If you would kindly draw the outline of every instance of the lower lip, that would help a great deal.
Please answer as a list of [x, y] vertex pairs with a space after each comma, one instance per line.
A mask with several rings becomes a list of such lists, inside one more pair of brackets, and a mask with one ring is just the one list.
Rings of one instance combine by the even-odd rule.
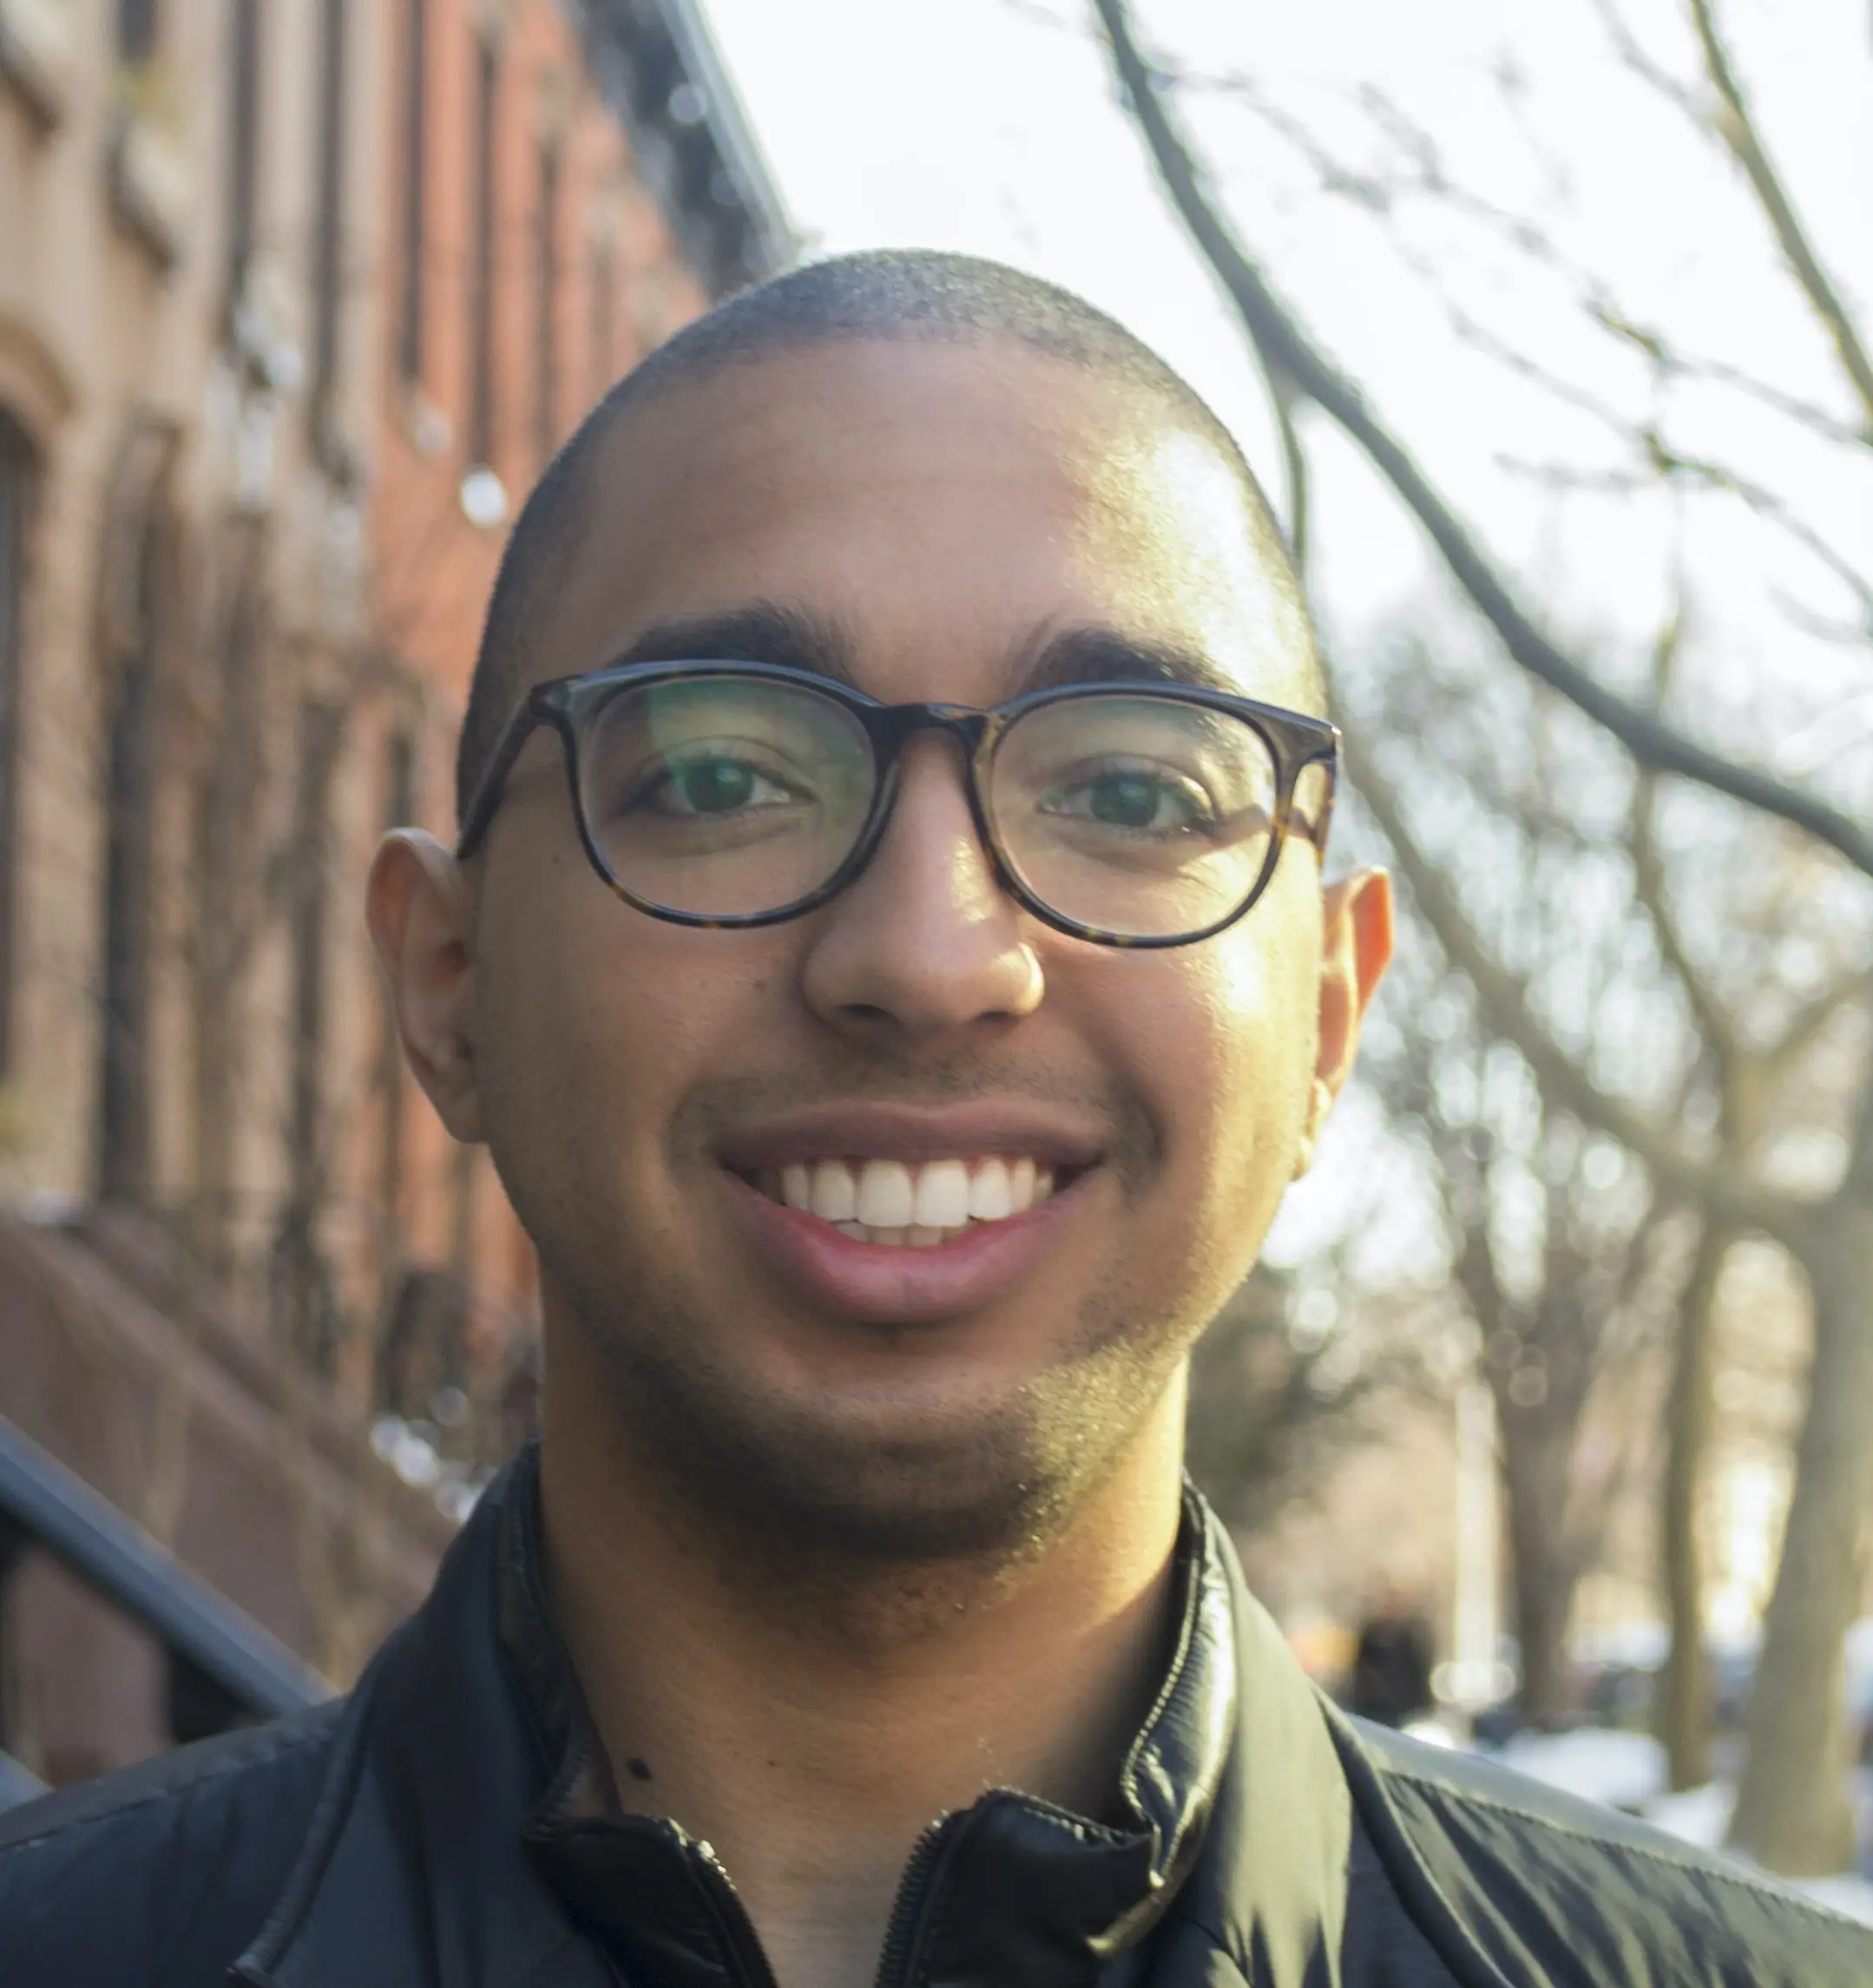
[[1075, 1209], [1098, 1168], [1090, 1168], [1028, 1212], [997, 1222], [973, 1224], [952, 1240], [925, 1247], [878, 1244], [855, 1240], [821, 1219], [775, 1202], [732, 1171], [723, 1171], [736, 1214], [760, 1255], [817, 1308], [840, 1316], [882, 1325], [921, 1325], [954, 1319], [983, 1309], [1017, 1285], [1036, 1268]]

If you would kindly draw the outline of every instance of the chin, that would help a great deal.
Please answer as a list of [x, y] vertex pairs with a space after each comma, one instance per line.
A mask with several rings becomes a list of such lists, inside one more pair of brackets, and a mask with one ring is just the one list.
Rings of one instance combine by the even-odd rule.
[[952, 1399], [919, 1409], [905, 1403], [827, 1396], [800, 1403], [769, 1399], [691, 1404], [692, 1414], [663, 1422], [663, 1434], [690, 1449], [696, 1473], [687, 1480], [735, 1529], [789, 1538], [797, 1550], [851, 1559], [931, 1560], [1002, 1554], [1031, 1538], [1068, 1490], [1026, 1390], [1009, 1398]]
[[717, 1527], [792, 1559], [917, 1562], [1023, 1557], [1061, 1531], [1125, 1450], [1157, 1392], [1134, 1348], [1112, 1334], [1087, 1333], [1078, 1348], [1044, 1372], [1020, 1380], [980, 1374], [906, 1385], [815, 1388], [796, 1375], [785, 1387], [761, 1381], [724, 1357], [699, 1356], [702, 1334], [646, 1336], [641, 1314], [626, 1331], [596, 1334], [619, 1433], [665, 1490]]

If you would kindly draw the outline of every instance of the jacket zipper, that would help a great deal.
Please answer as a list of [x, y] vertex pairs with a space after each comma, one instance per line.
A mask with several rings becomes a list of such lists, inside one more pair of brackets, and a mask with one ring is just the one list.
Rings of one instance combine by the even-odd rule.
[[[966, 1814], [957, 1811], [927, 1827], [915, 1843], [899, 1883], [875, 1978], [876, 1988], [910, 1988], [912, 1966], [921, 1957], [923, 1915], [943, 1850]], [[724, 1864], [710, 1846], [697, 1843], [692, 1848], [702, 1877], [704, 1894], [714, 1918], [733, 1973], [739, 1973], [739, 1988], [779, 1988], [758, 1934]]]
[[913, 1968], [921, 1960], [926, 1905], [932, 1890], [943, 1851], [966, 1817], [966, 1810], [950, 1814], [924, 1829], [914, 1846], [899, 1883], [875, 1978], [875, 1988], [912, 1988]]
[[779, 1988], [754, 1927], [725, 1866], [710, 1846], [699, 1842], [692, 1849], [702, 1873], [704, 1897], [712, 1909], [726, 1954], [732, 1980], [739, 1978], [739, 1988]]

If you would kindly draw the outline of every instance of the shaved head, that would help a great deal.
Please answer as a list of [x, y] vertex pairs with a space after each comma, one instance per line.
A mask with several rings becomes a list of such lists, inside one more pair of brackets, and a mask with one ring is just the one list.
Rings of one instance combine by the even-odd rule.
[[[1076, 852], [1093, 818], [1113, 829], [1110, 869], [1144, 888], [1186, 876], [1237, 835], [1284, 831], [1240, 915], [1187, 944], [1127, 948], [1056, 924], [1009, 885], [978, 784], [994, 763], [919, 726], [888, 765], [853, 748], [851, 790], [882, 802], [875, 837], [833, 894], [772, 922], [718, 928], [625, 894], [594, 836], [628, 819], [699, 876], [725, 856], [818, 830], [831, 792], [764, 724], [712, 699], [698, 732], [637, 726], [640, 682], [597, 684], [565, 721], [519, 728], [470, 856], [392, 837], [373, 872], [373, 923], [429, 1093], [456, 1137], [484, 1140], [541, 1264], [547, 1460], [585, 1456], [732, 1553], [860, 1605], [879, 1566], [1013, 1570], [1147, 1480], [1165, 1552], [1174, 1528], [1186, 1352], [1244, 1276], [1344, 1075], [1388, 938], [1382, 882], [1332, 878], [1284, 796], [1270, 733], [1239, 806], [1201, 743], [1155, 753], [1123, 699], [1148, 692], [1193, 708], [1304, 706], [1317, 692], [1313, 646], [1291, 565], [1239, 453], [1201, 402], [1126, 332], [1076, 299], [996, 266], [916, 254], [828, 264], [746, 294], [673, 340], [613, 393], [528, 507], [501, 579], [463, 771], [473, 784], [521, 689], [621, 666], [727, 661], [800, 676], [788, 699], [983, 712], [1049, 691], [1119, 712], [1037, 784], [1022, 816]], [[954, 1237], [787, 1204], [789, 1169], [870, 1168], [989, 1167], [1009, 1171], [1010, 1217]], [[745, 802], [679, 791], [673, 767], [746, 769]], [[1091, 789], [1137, 774], [1153, 810], [1107, 823]]]
[[1232, 435], [1193, 388], [1129, 330], [1072, 292], [991, 260], [929, 251], [872, 251], [810, 265], [740, 293], [688, 325], [652, 352], [600, 401], [553, 461], [528, 499], [504, 552], [484, 625], [457, 757], [457, 817], [465, 810], [515, 700], [534, 679], [552, 603], [599, 523], [590, 472], [604, 444], [634, 410], [674, 391], [788, 351], [840, 342], [891, 341], [1016, 345], [1098, 378], [1210, 449], [1240, 487], [1255, 554], [1288, 606], [1306, 708], [1324, 711], [1324, 684], [1301, 587], [1265, 498]]

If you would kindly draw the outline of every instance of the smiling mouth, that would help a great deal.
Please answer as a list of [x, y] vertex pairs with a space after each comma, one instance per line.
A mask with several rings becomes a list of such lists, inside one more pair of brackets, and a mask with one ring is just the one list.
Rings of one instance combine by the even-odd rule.
[[741, 1177], [771, 1201], [825, 1223], [851, 1240], [887, 1247], [931, 1248], [956, 1240], [976, 1229], [1014, 1219], [1045, 1202], [1077, 1171], [1024, 1154], [938, 1158], [914, 1165], [890, 1158], [818, 1158], [743, 1173]]

